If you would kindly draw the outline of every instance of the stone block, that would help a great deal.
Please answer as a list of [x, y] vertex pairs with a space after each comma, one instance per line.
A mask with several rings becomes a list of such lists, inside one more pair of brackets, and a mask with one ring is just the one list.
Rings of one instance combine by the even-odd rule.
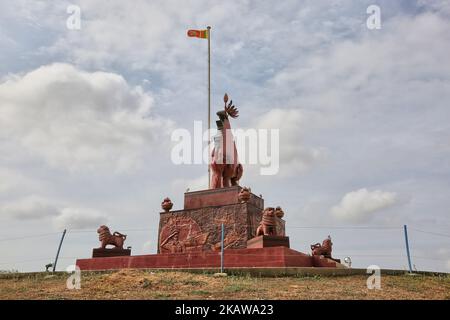
[[[252, 194], [248, 202], [240, 202], [238, 197], [241, 187], [233, 187], [185, 193], [185, 209], [160, 213], [160, 219], [158, 235], [158, 253], [180, 253], [200, 251], [219, 251], [221, 247], [221, 223], [225, 225], [224, 245], [225, 249], [247, 248], [247, 241], [256, 235], [256, 230], [261, 220], [264, 203], [263, 199]], [[285, 235], [285, 221], [277, 218], [277, 233]]]
[[276, 247], [280, 246], [289, 248], [289, 237], [281, 236], [269, 236], [263, 235], [251, 239], [247, 241], [247, 248], [259, 248]]
[[95, 248], [94, 250], [93, 248], [92, 256], [93, 258], [106, 257], [131, 256], [131, 249], [111, 248]]
[[[240, 190], [241, 192], [242, 187], [238, 186], [228, 187], [229, 188], [212, 189], [197, 191], [189, 192], [185, 193], [184, 204], [184, 210], [202, 208], [214, 206], [220, 206], [227, 205], [236, 204], [240, 203], [238, 197]], [[251, 194], [248, 203], [262, 210], [264, 206], [264, 201], [261, 197]]]

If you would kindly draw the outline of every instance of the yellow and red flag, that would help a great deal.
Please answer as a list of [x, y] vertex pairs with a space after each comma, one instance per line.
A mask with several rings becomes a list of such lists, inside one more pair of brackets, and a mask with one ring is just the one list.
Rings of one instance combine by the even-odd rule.
[[195, 37], [199, 38], [208, 39], [208, 30], [188, 30], [187, 33], [188, 36], [191, 37]]

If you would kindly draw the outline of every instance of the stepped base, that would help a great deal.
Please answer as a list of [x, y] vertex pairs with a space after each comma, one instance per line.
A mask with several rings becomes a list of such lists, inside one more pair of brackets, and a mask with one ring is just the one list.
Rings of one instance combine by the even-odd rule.
[[[122, 257], [111, 257], [84, 259], [78, 259], [75, 264], [82, 270], [114, 270], [128, 268], [138, 269], [179, 268], [183, 269], [192, 268], [219, 268], [221, 263], [220, 258], [220, 252], [202, 251], [197, 252], [166, 254], [158, 254]], [[280, 267], [316, 267], [341, 268], [345, 266], [323, 257], [315, 257], [284, 247], [270, 247], [268, 248], [240, 249], [229, 249], [224, 251], [224, 267], [227, 268]]]

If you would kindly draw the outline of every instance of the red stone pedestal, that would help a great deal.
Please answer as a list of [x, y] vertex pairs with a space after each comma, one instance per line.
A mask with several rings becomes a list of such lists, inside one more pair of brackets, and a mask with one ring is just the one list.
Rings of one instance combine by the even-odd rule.
[[93, 248], [92, 256], [93, 258], [108, 257], [127, 256], [131, 256], [131, 249], [111, 248], [95, 248], [94, 250]]
[[[185, 269], [192, 268], [220, 268], [220, 252], [198, 252], [171, 254], [158, 254], [124, 257], [112, 257], [85, 259], [78, 259], [75, 264], [82, 270], [113, 270], [127, 268], [140, 268], [144, 269], [159, 268], [181, 268]], [[224, 251], [224, 269], [234, 268], [273, 267], [273, 268], [288, 267], [328, 267], [335, 268], [340, 266], [335, 261], [321, 257], [313, 257], [285, 247], [268, 247], [270, 248], [248, 249], [230, 249]]]
[[[224, 248], [231, 249], [246, 248], [248, 240], [254, 237], [259, 224], [262, 218], [262, 213], [264, 206], [264, 200], [252, 193], [248, 202], [241, 202], [238, 198], [239, 193], [242, 188], [238, 186], [233, 187], [185, 193], [184, 209], [160, 213], [158, 253], [183, 253], [201, 251], [220, 251], [221, 231], [221, 224], [225, 225]], [[285, 223], [283, 219], [276, 218], [277, 226], [277, 234], [285, 235]]]
[[276, 247], [281, 246], [289, 248], [289, 237], [279, 236], [269, 236], [263, 235], [251, 239], [247, 241], [247, 248], [259, 248]]
[[[213, 206], [219, 206], [235, 204], [240, 203], [238, 197], [240, 190], [241, 192], [242, 187], [238, 186], [234, 186], [230, 187], [217, 189], [212, 189], [190, 192], [185, 193], [184, 206], [184, 210], [192, 209], [196, 209], [208, 207]], [[262, 198], [255, 195], [251, 193], [250, 198], [247, 203], [248, 203], [255, 207], [260, 208], [264, 208], [264, 201]]]

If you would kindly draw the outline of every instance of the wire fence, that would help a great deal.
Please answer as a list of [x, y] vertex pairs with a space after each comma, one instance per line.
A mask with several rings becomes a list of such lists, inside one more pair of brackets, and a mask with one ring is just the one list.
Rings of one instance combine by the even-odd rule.
[[[340, 258], [351, 257], [353, 261], [382, 260], [386, 266], [390, 266], [389, 261], [396, 261], [390, 265], [404, 267], [407, 263], [407, 257], [403, 235], [403, 227], [369, 226], [286, 226], [286, 232], [290, 237], [291, 248], [295, 249], [309, 247], [303, 238], [298, 236], [298, 230], [308, 230], [312, 232], [319, 230], [325, 230], [329, 233], [345, 232], [347, 238], [352, 238], [348, 233], [352, 233], [354, 239], [359, 240], [357, 233], [362, 231], [366, 232], [373, 231], [382, 233], [378, 237], [372, 237], [382, 241], [386, 238], [386, 232], [393, 231], [398, 236], [396, 244], [389, 248], [382, 244], [378, 247], [362, 248], [348, 243], [344, 244], [340, 243], [333, 246], [333, 254]], [[413, 245], [411, 257], [413, 261], [420, 260], [419, 267], [424, 264], [430, 266], [439, 264], [438, 270], [429, 271], [442, 271], [446, 268], [450, 268], [450, 234], [409, 227], [409, 237]], [[48, 248], [47, 252], [52, 251], [52, 254], [45, 254], [45, 256], [34, 256], [22, 259], [15, 256], [9, 258], [2, 253], [0, 263], [0, 270], [5, 270], [4, 266], [8, 266], [7, 270], [15, 270], [22, 269], [26, 265], [41, 266], [39, 267], [32, 267], [33, 271], [41, 271], [46, 263], [53, 263], [58, 243], [55, 242], [54, 248]], [[51, 233], [34, 234], [12, 237], [0, 238], [0, 244], [17, 243], [23, 240], [33, 240], [30, 244], [34, 247], [42, 247], [40, 243], [43, 239], [52, 237], [53, 241], [60, 238], [62, 232], [49, 232]], [[80, 250], [63, 249], [78, 244], [72, 239], [65, 239], [62, 252], [70, 255], [62, 255], [58, 258], [58, 262], [71, 264], [81, 256], [76, 256]], [[130, 228], [120, 229], [122, 233], [132, 234], [145, 233], [157, 234], [158, 227], [150, 228]], [[91, 233], [97, 235], [97, 229], [72, 229], [67, 231], [67, 236], [82, 236]], [[427, 249], [429, 242], [440, 243], [441, 253], [432, 252]], [[156, 249], [157, 240], [148, 242]], [[414, 240], [420, 234], [427, 239]], [[232, 257], [234, 253], [226, 252], [225, 256]], [[88, 238], [92, 241], [97, 241], [97, 236]], [[141, 254], [151, 254], [149, 251]], [[84, 252], [89, 252], [90, 247]], [[426, 245], [420, 246], [426, 241]]]

